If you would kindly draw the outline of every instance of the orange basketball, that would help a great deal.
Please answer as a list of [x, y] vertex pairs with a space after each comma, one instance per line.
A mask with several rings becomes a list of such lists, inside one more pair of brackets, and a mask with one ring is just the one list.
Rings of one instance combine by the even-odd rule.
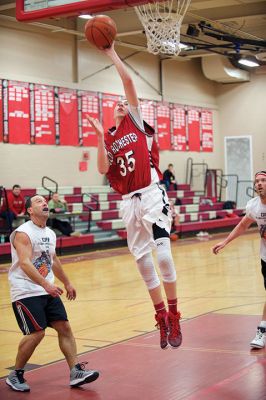
[[171, 234], [170, 235], [170, 239], [171, 241], [175, 241], [179, 239], [179, 236], [177, 234], [173, 233]]
[[85, 28], [85, 35], [87, 40], [93, 45], [100, 49], [105, 49], [110, 47], [115, 39], [117, 32], [116, 24], [111, 18], [105, 15], [98, 15], [87, 21]]

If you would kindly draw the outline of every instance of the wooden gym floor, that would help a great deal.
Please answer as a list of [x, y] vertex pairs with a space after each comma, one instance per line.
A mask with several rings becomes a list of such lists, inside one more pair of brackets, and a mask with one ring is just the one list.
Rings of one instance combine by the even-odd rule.
[[1, 309], [0, 328], [1, 357], [0, 362], [0, 400], [23, 399], [55, 400], [60, 396], [66, 400], [235, 400], [266, 400], [266, 350], [250, 350], [249, 343], [255, 333], [257, 324], [260, 320], [265, 298], [265, 292], [260, 271], [259, 246], [259, 236], [257, 230], [252, 229], [247, 234], [235, 240], [217, 256], [212, 255], [211, 247], [223, 238], [224, 234], [215, 235], [210, 240], [188, 239], [171, 243], [178, 276], [178, 291], [182, 318], [183, 345], [178, 349], [161, 350], [159, 346], [159, 332], [155, 330], [154, 312], [145, 287], [135, 266], [135, 262], [126, 248], [62, 257], [64, 268], [78, 292], [78, 298], [73, 302], [64, 301], [77, 344], [81, 361], [89, 361], [89, 367], [100, 370], [100, 379], [78, 389], [70, 389], [67, 366], [58, 347], [56, 336], [52, 329], [47, 329], [46, 336], [30, 360], [25, 376], [31, 387], [31, 393], [15, 393], [5, 385], [4, 378], [13, 367], [18, 344], [22, 336], [16, 324], [10, 303], [7, 275], [8, 264], [0, 266]]

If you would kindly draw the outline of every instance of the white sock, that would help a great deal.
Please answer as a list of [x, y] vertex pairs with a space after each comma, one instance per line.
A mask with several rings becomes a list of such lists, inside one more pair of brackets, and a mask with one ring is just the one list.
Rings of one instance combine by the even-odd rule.
[[263, 320], [259, 323], [259, 327], [265, 328], [266, 330], [266, 321], [264, 320]]

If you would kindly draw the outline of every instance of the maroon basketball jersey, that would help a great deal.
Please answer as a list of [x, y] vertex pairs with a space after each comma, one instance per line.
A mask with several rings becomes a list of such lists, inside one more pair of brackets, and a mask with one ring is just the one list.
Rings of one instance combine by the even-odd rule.
[[133, 120], [129, 113], [123, 119], [118, 128], [112, 136], [112, 129], [105, 136], [105, 145], [110, 165], [107, 175], [111, 187], [116, 191], [124, 195], [150, 185], [151, 181], [151, 167], [156, 169], [157, 173], [161, 178], [161, 173], [158, 166], [159, 161], [158, 150], [153, 137], [154, 131], [149, 125], [145, 124], [145, 131], [140, 129]]

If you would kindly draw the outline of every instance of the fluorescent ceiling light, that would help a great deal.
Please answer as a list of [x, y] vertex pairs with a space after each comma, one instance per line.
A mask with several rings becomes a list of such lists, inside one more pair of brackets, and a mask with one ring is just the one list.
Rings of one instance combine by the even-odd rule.
[[243, 59], [239, 59], [238, 62], [239, 63], [245, 66], [250, 67], [258, 67], [260, 64], [255, 61], [253, 61], [249, 59], [241, 58]]
[[79, 15], [79, 18], [86, 19], [91, 19], [94, 17], [91, 15], [87, 14], [86, 14]]

